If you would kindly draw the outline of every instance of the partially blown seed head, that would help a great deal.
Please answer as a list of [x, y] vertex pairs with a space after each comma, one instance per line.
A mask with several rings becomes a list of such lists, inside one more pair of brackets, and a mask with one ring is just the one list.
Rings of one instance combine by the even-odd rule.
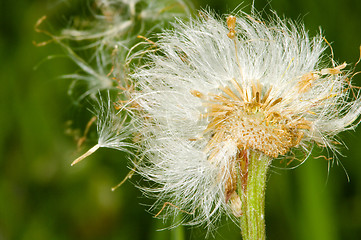
[[174, 29], [159, 35], [160, 40], [156, 43], [159, 51], [150, 53], [147, 65], [139, 69], [131, 76], [138, 84], [140, 91], [133, 96], [139, 106], [138, 119], [139, 127], [142, 133], [141, 142], [149, 161], [138, 165], [138, 170], [143, 176], [157, 183], [156, 187], [145, 188], [146, 193], [157, 196], [155, 207], [161, 207], [167, 201], [176, 207], [168, 206], [163, 209], [164, 216], [175, 215], [181, 210], [188, 213], [185, 221], [189, 224], [205, 224], [209, 226], [224, 213], [233, 216], [240, 216], [240, 198], [236, 195], [238, 167], [236, 159], [247, 158], [248, 150], [257, 151], [272, 158], [281, 158], [297, 150], [308, 153], [313, 143], [335, 150], [335, 137], [339, 132], [353, 128], [361, 110], [361, 102], [358, 91], [351, 84], [345, 63], [337, 64], [327, 54], [328, 42], [320, 35], [310, 38], [305, 28], [289, 20], [280, 19], [275, 15], [267, 22], [241, 12], [238, 16], [229, 16], [225, 19], [220, 19], [204, 11], [199, 18], [192, 19], [187, 23], [180, 21], [174, 25]]

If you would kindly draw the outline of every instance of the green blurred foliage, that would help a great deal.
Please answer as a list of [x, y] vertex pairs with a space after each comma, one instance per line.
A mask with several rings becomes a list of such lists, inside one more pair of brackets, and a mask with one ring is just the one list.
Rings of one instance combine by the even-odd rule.
[[[145, 211], [151, 203], [132, 183], [141, 181], [136, 175], [115, 192], [110, 191], [129, 171], [128, 157], [114, 150], [101, 150], [81, 164], [70, 167], [71, 161], [93, 144], [91, 140], [87, 141], [84, 149], [77, 149], [74, 136], [81, 134], [91, 116], [85, 109], [74, 105], [67, 93], [70, 82], [58, 77], [76, 71], [76, 67], [55, 43], [41, 47], [33, 46], [32, 41], [43, 42], [46, 37], [34, 31], [34, 25], [41, 16], [48, 15], [51, 19], [49, 27], [56, 31], [68, 24], [68, 16], [77, 12], [70, 12], [72, 1], [28, 0], [9, 1], [3, 0], [0, 4], [0, 103], [1, 109], [0, 126], [0, 240], [15, 239], [23, 240], [62, 239], [151, 239], [203, 239], [205, 235], [204, 229], [182, 227], [172, 230], [156, 231], [167, 226]], [[316, 239], [320, 240], [359, 239], [361, 235], [361, 127], [354, 132], [344, 133], [342, 137], [349, 149], [340, 150], [346, 157], [338, 155], [342, 166], [324, 158], [310, 159], [298, 168], [291, 170], [271, 169], [268, 184], [266, 202], [267, 239]], [[361, 2], [357, 0], [336, 1], [332, 0], [275, 0], [270, 3], [263, 0], [256, 0], [255, 7], [268, 14], [271, 7], [280, 15], [305, 22], [311, 36], [317, 34], [321, 25], [324, 34], [332, 44], [336, 60], [354, 63], [358, 60], [361, 41], [360, 23]], [[196, 8], [208, 6], [221, 14], [225, 14], [237, 8], [250, 11], [252, 1], [244, 1], [241, 5], [238, 1], [200, 0], [194, 3]], [[231, 222], [225, 220], [210, 239], [240, 239], [239, 229]], [[326, 154], [315, 148], [314, 156]], [[356, 76], [354, 80], [360, 85], [360, 77]]]

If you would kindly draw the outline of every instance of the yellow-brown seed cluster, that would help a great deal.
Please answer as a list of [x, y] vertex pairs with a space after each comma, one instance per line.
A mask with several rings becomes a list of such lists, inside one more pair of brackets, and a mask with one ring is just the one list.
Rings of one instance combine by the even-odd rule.
[[271, 88], [266, 92], [262, 92], [262, 84], [252, 84], [252, 90], [250, 95], [232, 78], [232, 84], [235, 91], [228, 87], [220, 88], [224, 93], [217, 95], [208, 95], [208, 97], [197, 91], [192, 91], [192, 95], [204, 99], [204, 103], [207, 107], [207, 113], [202, 116], [209, 118], [209, 123], [203, 134], [210, 133], [212, 136], [207, 145], [206, 150], [209, 154], [209, 161], [218, 153], [220, 144], [229, 140], [236, 143], [239, 150], [248, 149], [258, 150], [269, 156], [274, 158], [287, 153], [293, 147], [297, 146], [300, 142], [303, 136], [303, 130], [311, 128], [311, 123], [301, 118], [296, 118], [288, 115], [284, 116], [276, 110], [278, 104], [282, 104], [282, 98], [273, 99], [269, 96]]

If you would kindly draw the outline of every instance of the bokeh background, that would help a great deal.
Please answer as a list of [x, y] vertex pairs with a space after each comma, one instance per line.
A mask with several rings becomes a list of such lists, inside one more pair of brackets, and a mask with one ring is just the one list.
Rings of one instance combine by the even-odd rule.
[[[0, 5], [0, 211], [0, 240], [17, 239], [21, 240], [100, 239], [144, 240], [205, 239], [205, 229], [181, 227], [171, 230], [158, 231], [169, 225], [155, 218], [145, 210], [150, 203], [133, 184], [141, 179], [135, 176], [113, 193], [109, 190], [124, 178], [130, 169], [126, 157], [114, 150], [102, 149], [82, 163], [70, 168], [70, 163], [93, 142], [87, 142], [80, 152], [73, 137], [81, 132], [91, 116], [87, 111], [75, 105], [67, 93], [70, 82], [59, 77], [65, 74], [74, 72], [77, 68], [64, 54], [58, 45], [52, 44], [42, 47], [34, 47], [32, 40], [41, 41], [45, 39], [34, 31], [35, 22], [43, 15], [56, 16], [52, 27], [63, 27], [66, 21], [59, 9], [70, 8], [74, 1], [48, 0], [1, 0]], [[338, 158], [342, 164], [332, 164], [324, 158], [310, 159], [298, 168], [291, 170], [272, 169], [269, 178], [266, 199], [266, 218], [268, 239], [327, 240], [361, 239], [361, 127], [354, 132], [343, 133], [342, 137], [349, 149], [343, 148]], [[324, 34], [332, 44], [336, 60], [354, 64], [358, 60], [361, 41], [361, 0], [274, 0], [270, 3], [263, 0], [255, 0], [257, 10], [265, 9], [266, 14], [271, 7], [280, 15], [304, 22], [311, 35], [318, 33], [320, 25]], [[194, 8], [204, 8], [208, 6], [221, 14], [229, 13], [242, 2], [231, 0], [193, 0]], [[239, 229], [231, 222], [225, 221], [210, 239], [240, 239]], [[252, 2], [244, 0], [241, 7], [249, 12]], [[360, 86], [361, 76], [356, 76], [354, 80]], [[324, 154], [315, 148], [315, 156]]]

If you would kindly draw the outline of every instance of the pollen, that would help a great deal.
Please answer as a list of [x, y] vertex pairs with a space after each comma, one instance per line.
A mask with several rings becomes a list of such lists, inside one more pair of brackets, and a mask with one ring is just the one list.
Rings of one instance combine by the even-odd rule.
[[[239, 150], [248, 149], [258, 150], [271, 157], [275, 158], [281, 155], [285, 155], [292, 147], [296, 147], [302, 139], [304, 132], [311, 129], [311, 122], [305, 120], [292, 114], [280, 113], [282, 108], [286, 104], [282, 98], [271, 98], [270, 93], [272, 88], [265, 89], [260, 83], [253, 83], [249, 89], [243, 89], [233, 78], [232, 83], [234, 90], [229, 87], [220, 87], [220, 94], [209, 94], [209, 98], [204, 103], [207, 109], [207, 113], [201, 116], [208, 117], [209, 123], [203, 133], [211, 136], [205, 149], [209, 154], [209, 161], [218, 153], [217, 147], [223, 142], [230, 141], [235, 142]], [[193, 95], [204, 100], [204, 95], [197, 91], [192, 91]], [[196, 92], [200, 94], [193, 94]]]

